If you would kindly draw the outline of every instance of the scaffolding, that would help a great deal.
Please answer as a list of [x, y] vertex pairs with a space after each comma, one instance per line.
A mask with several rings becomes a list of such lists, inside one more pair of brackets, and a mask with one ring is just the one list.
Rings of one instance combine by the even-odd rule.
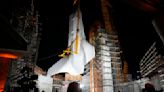
[[38, 18], [39, 18], [38, 12], [34, 9], [34, 2], [35, 1], [31, 0], [29, 5], [19, 5], [15, 8], [13, 10], [11, 21], [10, 21], [12, 26], [13, 26], [16, 32], [26, 41], [27, 45], [27, 49], [25, 51], [25, 55], [20, 57], [17, 59], [12, 60], [10, 63], [10, 71], [9, 71], [7, 87], [10, 86], [10, 91], [13, 90], [14, 87], [20, 87], [17, 82], [22, 78], [23, 78], [23, 73], [22, 75], [21, 71], [24, 67], [28, 67], [32, 69], [32, 71], [30, 71], [29, 76], [34, 75], [34, 68], [36, 65], [37, 58], [39, 45], [40, 39], [40, 34], [38, 26], [39, 26]]
[[[110, 55], [109, 57], [108, 55], [108, 62], [111, 63], [111, 66], [109, 64], [107, 65], [111, 67], [112, 68], [107, 68], [105, 69], [109, 69], [111, 70], [111, 74], [110, 72], [107, 78], [110, 80], [111, 80], [111, 85], [103, 85], [103, 92], [109, 92], [110, 89], [110, 92], [114, 92], [115, 91], [117, 92], [117, 86], [122, 80], [122, 69], [121, 52], [122, 52], [120, 48], [119, 43], [117, 32], [115, 29], [114, 25], [113, 25], [109, 10], [111, 8], [109, 2], [106, 0], [101, 0], [101, 6], [102, 14], [105, 28], [104, 32], [103, 30], [98, 30], [102, 32], [98, 33], [102, 35], [105, 35], [105, 37], [101, 37], [100, 41], [101, 41], [102, 44], [107, 46], [109, 47], [105, 49], [109, 49], [108, 51]], [[109, 77], [110, 75], [111, 79], [109, 79]], [[107, 63], [107, 60], [103, 60], [106, 61]], [[104, 78], [103, 80], [105, 81]], [[98, 41], [97, 43], [99, 43]], [[104, 73], [103, 75], [105, 75]], [[105, 74], [105, 71], [104, 72]]]
[[119, 49], [119, 45], [117, 35], [108, 34], [103, 28], [98, 28], [100, 29], [90, 31], [90, 35], [89, 39], [90, 43], [94, 45], [95, 47], [96, 57], [85, 66], [85, 72], [82, 78], [83, 84], [87, 87], [84, 87], [82, 92], [89, 92], [87, 91], [94, 92], [114, 92], [115, 89], [113, 88], [117, 87], [116, 85], [122, 81], [121, 73], [122, 69], [121, 67], [122, 65], [120, 56], [121, 50]]

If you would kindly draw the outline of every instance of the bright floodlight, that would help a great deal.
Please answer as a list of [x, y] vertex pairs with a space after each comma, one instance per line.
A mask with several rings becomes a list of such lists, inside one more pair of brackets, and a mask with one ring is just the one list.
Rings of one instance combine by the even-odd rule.
[[80, 85], [81, 90], [84, 86], [83, 84], [80, 84]]

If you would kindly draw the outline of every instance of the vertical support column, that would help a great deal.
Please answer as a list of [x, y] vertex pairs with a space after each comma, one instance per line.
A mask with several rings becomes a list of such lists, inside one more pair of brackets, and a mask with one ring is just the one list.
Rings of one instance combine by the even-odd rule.
[[154, 19], [153, 19], [152, 23], [157, 33], [162, 41], [162, 42], [164, 46], [164, 25], [163, 27], [164, 19], [164, 14], [162, 14], [158, 16]]
[[[110, 16], [110, 12], [109, 11], [110, 5], [108, 1], [109, 0], [101, 0], [101, 7], [102, 15], [104, 23], [106, 33], [103, 34], [107, 36], [104, 38], [103, 38], [102, 42], [104, 42], [103, 45], [107, 47], [109, 49], [108, 51], [110, 55], [108, 56], [103, 56], [103, 59], [107, 58], [107, 61], [101, 60], [102, 61], [102, 65], [107, 65], [107, 67], [102, 66], [102, 72], [104, 72], [103, 76], [107, 76], [106, 77], [108, 81], [108, 85], [103, 85], [103, 92], [110, 92], [108, 91], [112, 92], [116, 89], [113, 88], [117, 88], [116, 85], [121, 81], [119, 81], [121, 77], [121, 63], [120, 56], [121, 58], [120, 53], [121, 51], [120, 50], [117, 34], [116, 30], [113, 28], [115, 28], [113, 24], [112, 26], [112, 20]], [[103, 83], [107, 83], [105, 78], [104, 80], [103, 78]], [[112, 72], [109, 74], [106, 72], [108, 71], [110, 70]], [[108, 64], [105, 63], [110, 63]], [[109, 82], [110, 79], [110, 84]], [[103, 46], [102, 48], [104, 48]], [[110, 69], [109, 67], [110, 65]], [[111, 45], [108, 45], [109, 44]]]
[[94, 78], [93, 73], [93, 60], [91, 60], [90, 63], [90, 92], [94, 92], [94, 83], [93, 76]]
[[160, 79], [159, 77], [161, 87], [164, 91], [164, 81], [163, 83], [164, 79], [164, 68], [162, 68], [158, 70], [159, 75]]
[[105, 26], [105, 29], [108, 31], [112, 31], [112, 27], [110, 17], [108, 8], [109, 6], [109, 2], [106, 0], [101, 0], [101, 6], [102, 10], [101, 8], [102, 12], [103, 18]]
[[123, 81], [126, 82], [128, 81], [127, 74], [128, 76], [128, 64], [125, 60], [124, 62], [123, 71]]
[[[90, 92], [102, 92], [102, 76], [100, 67], [100, 63], [96, 62], [96, 59], [92, 59], [94, 60], [91, 60], [90, 65], [90, 69], [89, 67], [90, 73], [90, 85], [91, 83], [90, 88]], [[96, 39], [95, 32], [98, 30], [96, 29], [94, 30], [90, 30], [89, 35], [89, 42], [93, 45], [95, 46], [96, 42], [95, 41], [95, 37]]]
[[110, 53], [110, 44], [107, 44], [108, 41], [109, 43], [108, 35], [104, 29], [99, 29], [97, 34], [96, 45], [96, 58], [97, 62], [100, 62], [101, 63], [102, 79], [102, 86], [103, 92], [114, 92], [113, 89], [113, 80], [111, 60]]

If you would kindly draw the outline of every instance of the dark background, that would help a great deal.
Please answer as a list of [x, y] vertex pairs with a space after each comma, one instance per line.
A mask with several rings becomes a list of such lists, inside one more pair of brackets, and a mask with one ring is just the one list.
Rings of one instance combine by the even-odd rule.
[[[144, 54], [152, 44], [155, 40], [159, 39], [155, 30], [152, 24], [152, 19], [158, 15], [162, 10], [161, 5], [160, 7], [156, 7], [160, 3], [154, 3], [154, 6], [148, 3], [140, 4], [143, 2], [132, 0], [109, 0], [111, 7], [108, 9], [112, 9], [110, 11], [113, 22], [115, 27], [118, 32], [119, 40], [120, 40], [121, 48], [123, 51], [123, 55], [124, 59], [128, 62], [129, 68], [129, 73], [133, 73], [133, 78], [136, 78], [137, 74], [136, 71], [139, 70], [138, 64]], [[53, 64], [60, 58], [56, 55], [59, 55], [67, 47], [68, 29], [68, 18], [71, 13], [73, 9], [72, 2], [69, 0], [60, 0], [53, 2], [49, 0], [45, 1], [47, 2], [41, 2], [39, 8], [42, 17], [43, 25], [43, 31], [41, 43], [39, 53], [38, 65], [44, 69], [45, 70]], [[90, 26], [97, 20], [98, 20], [102, 21], [102, 17], [100, 5], [100, 0], [81, 0], [80, 4], [82, 12], [83, 20], [86, 36], [88, 35], [88, 31]], [[148, 7], [149, 4], [152, 7]]]
[[[162, 0], [109, 0], [110, 6], [112, 7], [109, 7], [111, 16], [115, 27], [118, 32], [121, 48], [123, 52], [124, 59], [128, 62], [129, 66], [129, 73], [133, 73], [133, 78], [137, 77], [136, 72], [138, 69], [138, 64], [141, 59], [141, 58], [155, 40], [159, 39], [155, 30], [152, 24], [152, 19], [153, 19], [161, 13], [163, 12], [164, 6], [164, 1]], [[42, 69], [46, 71], [50, 66], [60, 59], [58, 56], [67, 47], [68, 29], [68, 25], [69, 21], [68, 18], [71, 13], [72, 13], [73, 9], [73, 1], [71, 0], [34, 0], [36, 5], [35, 9], [38, 10], [40, 15], [39, 20], [40, 21], [42, 25], [39, 26], [42, 30], [41, 40], [39, 48], [39, 55], [37, 65], [41, 67]], [[100, 0], [81, 0], [80, 4], [83, 18], [83, 20], [85, 31], [86, 36], [88, 36], [88, 32], [89, 28], [94, 22], [98, 20], [102, 21], [102, 17], [100, 4]], [[6, 17], [6, 19], [10, 19], [12, 16], [12, 10], [16, 7], [23, 5], [29, 5], [29, 1], [31, 0], [1, 0], [0, 7], [0, 15], [2, 15]]]

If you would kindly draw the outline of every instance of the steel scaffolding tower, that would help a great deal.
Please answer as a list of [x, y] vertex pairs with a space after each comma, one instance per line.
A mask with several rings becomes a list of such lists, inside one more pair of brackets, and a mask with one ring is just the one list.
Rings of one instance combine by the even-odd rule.
[[103, 87], [103, 92], [108, 92], [112, 90], [114, 90], [114, 86], [120, 82], [121, 80], [121, 68], [122, 70], [121, 65], [122, 64], [121, 61], [120, 54], [121, 50], [120, 50], [118, 41], [117, 36], [116, 34], [109, 34], [103, 29], [99, 29], [98, 32], [96, 40], [96, 57], [97, 62], [101, 62], [102, 79]]
[[[113, 89], [118, 86], [116, 85], [122, 81], [122, 77], [121, 72], [122, 70], [121, 65], [122, 67], [121, 58], [121, 51], [119, 47], [118, 36], [115, 34], [111, 34], [107, 33], [105, 29], [101, 28], [100, 28], [93, 31], [93, 29], [90, 33], [90, 38], [89, 36], [90, 43], [92, 43], [95, 47], [96, 57], [85, 66], [85, 72], [82, 80], [85, 86], [84, 91], [82, 92], [88, 92], [90, 89], [90, 92], [114, 92], [114, 90], [117, 91], [117, 89]], [[87, 84], [89, 83], [90, 85]]]
[[108, 1], [106, 0], [101, 0], [101, 7], [102, 13], [105, 29], [104, 31], [103, 29], [97, 30], [101, 32], [98, 35], [99, 37], [96, 43], [99, 44], [97, 47], [100, 48], [100, 52], [101, 54], [99, 56], [100, 60], [102, 63], [103, 87], [103, 92], [112, 92], [117, 91], [117, 84], [123, 80], [121, 80], [122, 78], [122, 66], [121, 55], [120, 55], [122, 51], [120, 49], [118, 37], [117, 32], [115, 29], [114, 25], [113, 25], [109, 10], [110, 9], [110, 5]]
[[156, 90], [161, 90], [159, 89], [164, 88], [164, 67], [163, 69], [164, 64], [164, 62], [163, 64], [164, 59], [163, 55], [158, 51], [160, 51], [159, 48], [161, 48], [157, 45], [159, 45], [158, 41], [155, 41], [146, 52], [140, 61], [139, 65], [140, 67], [140, 72], [142, 77], [149, 77], [151, 82], [154, 84]]
[[[90, 62], [90, 64], [86, 66], [86, 73], [85, 77], [90, 76], [90, 80], [88, 81], [86, 81], [90, 83], [90, 92], [116, 92], [118, 91], [117, 86], [121, 81], [122, 83], [122, 64], [121, 55], [122, 51], [121, 51], [117, 33], [113, 24], [112, 25], [112, 20], [109, 13], [110, 10], [107, 9], [111, 6], [109, 6], [109, 2], [106, 1], [108, 0], [101, 0], [101, 6], [104, 28], [102, 27], [101, 23], [97, 26], [90, 30], [92, 31], [89, 38], [91, 43], [95, 46], [95, 48], [96, 56], [94, 60]], [[98, 84], [100, 85], [97, 85]]]
[[[8, 82], [7, 87], [10, 86], [10, 90], [15, 87], [19, 87], [17, 81], [24, 77], [23, 76], [21, 72], [21, 71], [24, 67], [28, 67], [32, 69], [32, 71], [30, 71], [29, 76], [34, 74], [33, 70], [36, 64], [38, 52], [39, 45], [40, 39], [40, 35], [38, 27], [39, 25], [38, 19], [39, 17], [38, 12], [34, 9], [34, 5], [33, 0], [31, 0], [30, 4], [23, 7], [22, 6], [22, 5], [16, 7], [18, 8], [13, 9], [13, 17], [11, 19], [11, 23], [15, 29], [16, 32], [26, 41], [27, 45], [27, 49], [25, 51], [25, 55], [20, 57], [17, 59], [11, 61], [10, 64], [10, 73], [8, 77]], [[29, 7], [24, 7], [27, 6]]]

